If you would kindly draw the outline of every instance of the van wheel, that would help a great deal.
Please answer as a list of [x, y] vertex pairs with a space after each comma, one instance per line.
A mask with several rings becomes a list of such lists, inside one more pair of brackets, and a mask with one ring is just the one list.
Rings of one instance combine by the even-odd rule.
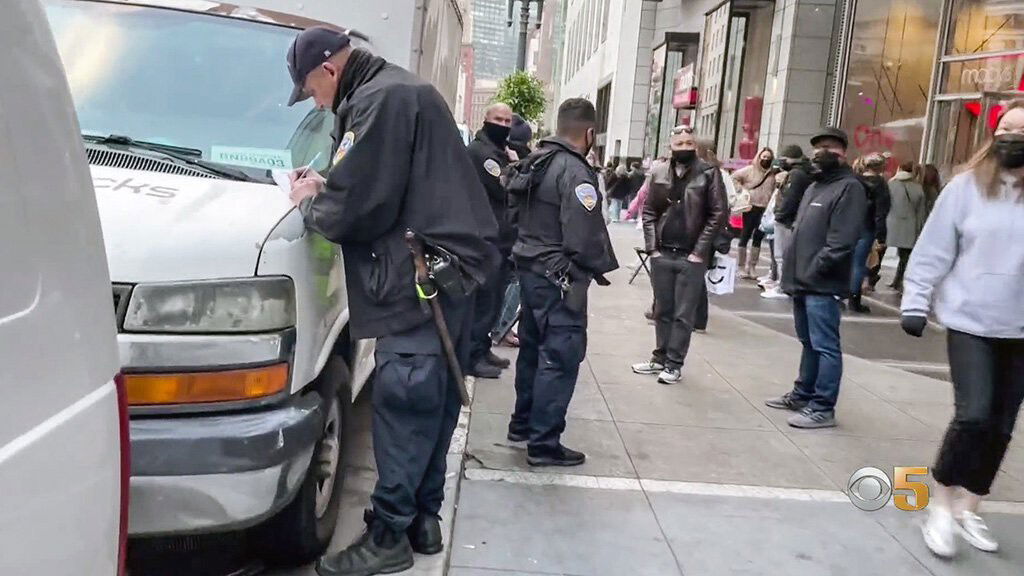
[[[312, 562], [324, 552], [331, 541], [338, 519], [338, 512], [343, 481], [343, 469], [341, 465], [342, 401], [335, 393], [329, 406], [322, 437], [315, 447], [311, 462], [302, 485], [294, 500], [285, 508], [259, 528], [259, 554], [270, 564], [285, 566], [295, 566]], [[343, 385], [341, 395], [348, 388]]]

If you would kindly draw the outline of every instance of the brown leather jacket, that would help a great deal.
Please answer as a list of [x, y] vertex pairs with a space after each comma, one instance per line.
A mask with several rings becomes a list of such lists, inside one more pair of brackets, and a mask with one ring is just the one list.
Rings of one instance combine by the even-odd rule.
[[[681, 178], [684, 191], [681, 200], [687, 240], [693, 247], [691, 252], [701, 257], [706, 264], [711, 262], [715, 239], [727, 225], [729, 214], [728, 202], [720, 170], [698, 159], [687, 170]], [[649, 193], [643, 209], [643, 224], [646, 251], [651, 252], [661, 249], [661, 233], [668, 218], [679, 213], [669, 209], [674, 205], [671, 199], [672, 181], [672, 162], [665, 162], [653, 166], [650, 176]]]

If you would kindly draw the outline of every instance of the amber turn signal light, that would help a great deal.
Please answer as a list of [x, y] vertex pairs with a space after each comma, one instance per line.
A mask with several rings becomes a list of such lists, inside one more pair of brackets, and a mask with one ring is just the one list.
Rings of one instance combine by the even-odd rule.
[[124, 374], [128, 403], [135, 406], [206, 403], [250, 400], [274, 395], [286, 388], [290, 368], [286, 362], [269, 366], [249, 369], [209, 372], [150, 374]]

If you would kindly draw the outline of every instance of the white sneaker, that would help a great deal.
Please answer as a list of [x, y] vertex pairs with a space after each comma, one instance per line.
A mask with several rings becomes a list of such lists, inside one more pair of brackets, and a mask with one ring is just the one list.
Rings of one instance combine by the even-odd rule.
[[677, 368], [673, 369], [671, 368], [667, 368], [658, 376], [658, 382], [662, 384], [670, 385], [678, 383], [681, 379], [681, 371]]
[[767, 289], [760, 294], [760, 298], [771, 299], [786, 299], [790, 297], [783, 292], [779, 286], [775, 285]]
[[950, 511], [939, 508], [933, 508], [929, 514], [928, 520], [921, 527], [924, 542], [933, 554], [942, 558], [951, 558], [957, 553], [956, 538], [956, 530], [957, 524]]
[[958, 531], [965, 540], [974, 547], [985, 552], [995, 552], [999, 549], [999, 544], [992, 536], [987, 525], [981, 517], [972, 512], [964, 511], [961, 516], [957, 524]]
[[630, 367], [634, 373], [641, 375], [655, 375], [664, 370], [664, 365], [651, 361], [634, 364]]
[[769, 274], [767, 274], [757, 278], [757, 283], [760, 285], [766, 284], [772, 281], [772, 276], [769, 272]]

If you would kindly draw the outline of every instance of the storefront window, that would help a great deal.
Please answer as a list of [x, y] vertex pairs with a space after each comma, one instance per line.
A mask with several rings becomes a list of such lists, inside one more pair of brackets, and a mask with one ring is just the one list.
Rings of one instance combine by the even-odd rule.
[[949, 62], [944, 66], [942, 88], [942, 92], [949, 94], [1010, 91], [1018, 89], [1024, 79], [1024, 53], [964, 61]]
[[1019, 0], [953, 0], [952, 6], [953, 22], [949, 35], [948, 55], [966, 55], [987, 52], [1018, 50], [1024, 50], [1024, 7]]
[[859, 0], [853, 24], [841, 127], [847, 131], [851, 139], [851, 156], [877, 151], [893, 153], [893, 164], [909, 159], [917, 160], [921, 150], [924, 132], [929, 90], [939, 29], [942, 0]]

